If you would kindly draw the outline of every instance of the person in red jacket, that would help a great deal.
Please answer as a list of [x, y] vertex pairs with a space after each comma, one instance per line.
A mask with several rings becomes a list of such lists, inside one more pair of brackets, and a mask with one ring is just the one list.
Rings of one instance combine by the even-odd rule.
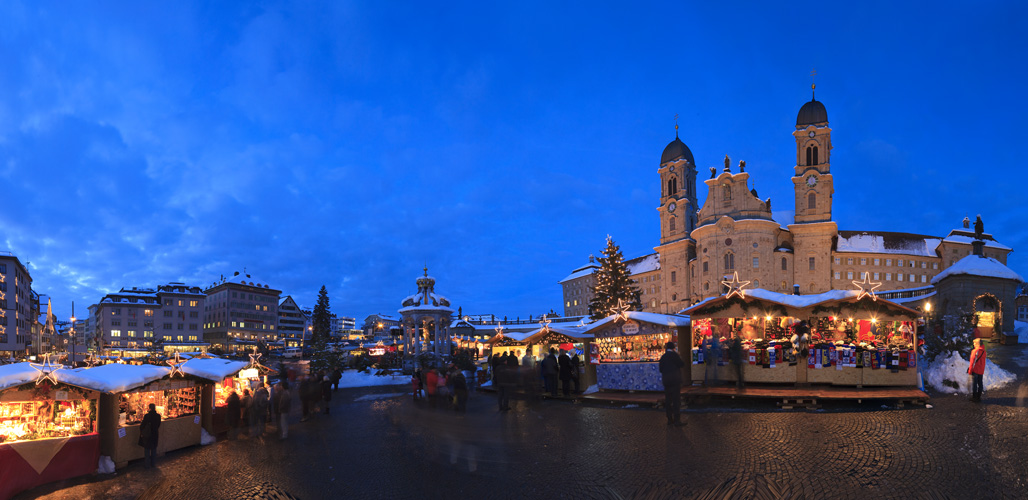
[[425, 390], [426, 390], [431, 407], [435, 408], [437, 404], [436, 392], [437, 388], [438, 374], [435, 369], [430, 369], [426, 375]]
[[970, 364], [967, 372], [972, 375], [972, 390], [973, 394], [971, 400], [975, 402], [980, 402], [983, 391], [983, 378], [986, 365], [986, 351], [981, 342], [980, 338], [973, 339], [974, 348], [971, 353], [970, 358]]

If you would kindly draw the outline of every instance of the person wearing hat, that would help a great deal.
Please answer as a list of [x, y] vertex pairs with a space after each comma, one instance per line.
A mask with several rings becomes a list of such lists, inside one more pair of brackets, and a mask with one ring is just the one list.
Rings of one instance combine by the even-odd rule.
[[668, 425], [684, 425], [681, 421], [681, 401], [682, 369], [685, 364], [677, 352], [674, 342], [667, 342], [665, 346], [666, 351], [659, 360], [659, 370], [661, 374], [665, 392], [665, 406]]

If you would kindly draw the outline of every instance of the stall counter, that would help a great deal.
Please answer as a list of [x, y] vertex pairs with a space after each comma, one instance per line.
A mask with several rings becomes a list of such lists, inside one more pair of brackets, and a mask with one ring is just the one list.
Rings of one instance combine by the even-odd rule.
[[597, 383], [600, 389], [609, 390], [626, 390], [663, 391], [662, 377], [659, 368], [659, 363], [653, 362], [625, 362], [621, 363], [601, 363], [596, 366]]
[[22, 491], [48, 483], [94, 473], [97, 469], [100, 453], [100, 437], [95, 433], [84, 435], [0, 444], [0, 498], [9, 498]]
[[[158, 433], [158, 443], [157, 452], [159, 456], [167, 452], [194, 445], [199, 444], [201, 436], [201, 418], [199, 414], [170, 419], [162, 420]], [[138, 445], [140, 424], [131, 424], [115, 428], [113, 432], [106, 432], [103, 436], [101, 446], [104, 455], [110, 456], [118, 468], [125, 466], [129, 461], [143, 458], [143, 448]]]

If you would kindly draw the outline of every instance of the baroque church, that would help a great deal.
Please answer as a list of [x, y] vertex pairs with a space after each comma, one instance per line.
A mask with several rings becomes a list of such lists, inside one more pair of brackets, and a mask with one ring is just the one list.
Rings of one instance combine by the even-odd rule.
[[[657, 172], [660, 180], [659, 216], [661, 237], [654, 253], [625, 261], [641, 292], [645, 312], [674, 313], [706, 298], [723, 294], [723, 281], [738, 272], [739, 279], [751, 282], [748, 286], [783, 293], [813, 294], [835, 289], [854, 289], [853, 281], [866, 278], [882, 284], [876, 291], [901, 302], [933, 294], [933, 280], [956, 262], [972, 254], [973, 231], [967, 218], [945, 237], [896, 232], [840, 230], [833, 218], [832, 133], [825, 105], [813, 98], [801, 106], [792, 133], [796, 154], [791, 180], [794, 191], [795, 216], [791, 224], [784, 225], [772, 218], [771, 199], [760, 199], [750, 187], [744, 161], [733, 168], [727, 156], [721, 169], [710, 166], [704, 202], [699, 201], [697, 183], [699, 170], [690, 148], [676, 136], [663, 150]], [[563, 287], [566, 316], [586, 315], [597, 263], [591, 260], [559, 282]], [[1010, 248], [983, 233], [983, 255], [1005, 266]]]

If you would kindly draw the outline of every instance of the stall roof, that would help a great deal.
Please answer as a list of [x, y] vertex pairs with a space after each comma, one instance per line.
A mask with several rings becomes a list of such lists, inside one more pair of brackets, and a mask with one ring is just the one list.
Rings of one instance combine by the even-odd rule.
[[555, 327], [551, 325], [548, 329], [539, 328], [525, 339], [525, 343], [532, 343], [538, 341], [548, 333], [552, 332], [564, 335], [573, 339], [584, 340], [593, 340], [595, 336], [587, 332], [587, 326], [559, 326]]
[[[681, 327], [690, 325], [690, 317], [685, 315], [672, 315], [657, 313], [634, 311], [629, 311], [625, 314], [632, 320], [671, 327]], [[590, 332], [606, 325], [614, 320], [616, 316], [612, 315], [592, 323], [585, 325], [586, 332]]]
[[170, 367], [163, 367], [152, 365], [131, 365], [114, 363], [90, 368], [65, 369], [55, 373], [56, 378], [61, 382], [109, 393], [125, 392], [165, 377], [171, 372]]
[[[860, 290], [831, 290], [820, 294], [804, 295], [797, 295], [785, 294], [762, 289], [746, 289], [743, 301], [748, 301], [753, 299], [764, 302], [769, 302], [790, 308], [789, 314], [801, 314], [801, 310], [818, 306], [824, 306], [828, 304], [855, 303], [860, 294]], [[717, 303], [735, 299], [727, 299], [725, 295], [708, 298], [682, 311], [694, 315], [707, 315], [698, 312]], [[920, 313], [895, 302], [878, 297], [876, 301], [884, 305], [892, 306], [905, 315], [916, 315]]]
[[[538, 331], [537, 329], [536, 331], [522, 332], [505, 332], [502, 336], [502, 338], [508, 338], [518, 342], [523, 342], [529, 337]], [[486, 343], [491, 344], [498, 342], [501, 338], [499, 334], [496, 334], [489, 338]]]
[[[35, 381], [38, 377], [40, 372], [31, 366], [29, 362], [23, 362], [0, 366], [0, 390], [21, 385], [26, 383]], [[55, 373], [60, 374], [62, 370]]]
[[220, 382], [226, 378], [237, 373], [241, 370], [247, 367], [249, 363], [242, 361], [234, 361], [215, 358], [194, 358], [182, 364], [181, 368], [184, 373], [216, 382]]

